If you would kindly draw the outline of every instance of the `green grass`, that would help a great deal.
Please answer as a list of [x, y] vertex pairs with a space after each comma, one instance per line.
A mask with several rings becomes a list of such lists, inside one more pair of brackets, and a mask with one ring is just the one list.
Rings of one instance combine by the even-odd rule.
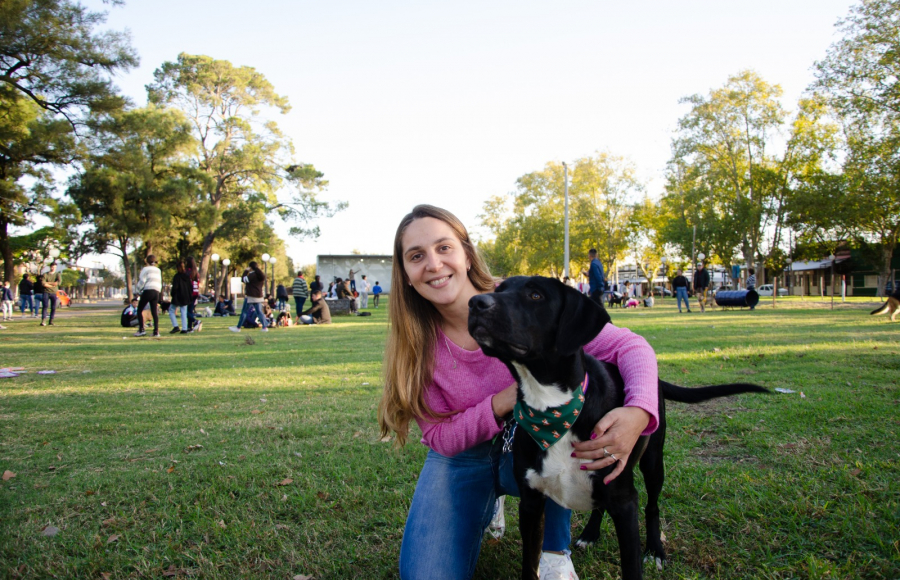
[[[53, 328], [40, 328], [31, 320], [10, 322], [0, 334], [0, 366], [24, 366], [31, 372], [14, 379], [0, 379], [0, 470], [17, 474], [0, 485], [0, 578], [150, 578], [289, 578], [303, 574], [320, 579], [394, 578], [403, 525], [426, 449], [416, 442], [399, 451], [380, 440], [375, 420], [387, 310], [382, 306], [371, 318], [337, 317], [335, 325], [231, 334], [222, 319], [205, 319], [202, 334], [136, 339], [118, 325], [118, 312], [66, 309]], [[774, 310], [769, 302], [755, 310], [678, 314], [669, 298], [655, 309], [612, 310], [613, 321], [646, 337], [658, 352], [661, 377], [689, 386], [741, 380], [796, 390], [795, 394], [738, 397], [694, 406], [670, 404], [662, 520], [670, 562], [664, 573], [646, 568], [647, 578], [900, 578], [900, 475], [897, 436], [900, 426], [900, 325], [867, 315], [874, 303], [855, 299], [830, 311], [829, 303], [780, 300]], [[485, 542], [476, 575], [479, 579], [518, 578], [520, 546], [513, 499], [507, 505], [508, 533], [502, 540]], [[608, 520], [600, 544], [573, 555], [581, 579], [618, 577], [618, 548]], [[577, 514], [573, 525], [577, 534], [589, 514]], [[54, 537], [41, 535], [46, 525], [60, 529]], [[58, 374], [37, 375], [44, 368]]]

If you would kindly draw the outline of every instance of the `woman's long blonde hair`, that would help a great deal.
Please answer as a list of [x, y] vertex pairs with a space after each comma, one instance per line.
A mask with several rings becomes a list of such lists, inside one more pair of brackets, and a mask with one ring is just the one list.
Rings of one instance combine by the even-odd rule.
[[493, 291], [494, 281], [486, 265], [472, 243], [465, 227], [451, 212], [429, 205], [418, 205], [402, 219], [395, 234], [389, 307], [389, 334], [383, 364], [384, 389], [378, 412], [378, 418], [382, 437], [396, 432], [396, 445], [401, 446], [406, 444], [410, 421], [415, 418], [434, 418], [442, 416], [430, 409], [424, 398], [425, 387], [432, 382], [435, 345], [440, 316], [436, 308], [410, 285], [404, 269], [402, 239], [409, 225], [417, 219], [429, 217], [440, 220], [449, 225], [461, 242], [471, 265], [468, 276], [475, 288], [481, 292]]

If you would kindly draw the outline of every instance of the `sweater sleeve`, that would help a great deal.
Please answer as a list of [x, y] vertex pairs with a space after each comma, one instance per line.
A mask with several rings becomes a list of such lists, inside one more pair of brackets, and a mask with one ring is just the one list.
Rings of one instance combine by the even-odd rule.
[[[450, 457], [491, 439], [503, 430], [493, 416], [491, 396], [486, 397], [476, 404], [445, 418], [423, 417], [416, 420], [423, 434], [422, 442], [438, 453]], [[433, 411], [440, 413], [452, 412], [437, 388], [429, 387], [426, 391], [426, 401]]]
[[652, 434], [657, 428], [659, 423], [658, 398], [659, 390], [657, 361], [654, 350], [644, 338], [627, 329], [607, 324], [597, 337], [585, 346], [585, 351], [600, 360], [617, 366], [624, 382], [625, 394], [624, 406], [638, 407], [650, 414], [651, 418], [642, 435]]

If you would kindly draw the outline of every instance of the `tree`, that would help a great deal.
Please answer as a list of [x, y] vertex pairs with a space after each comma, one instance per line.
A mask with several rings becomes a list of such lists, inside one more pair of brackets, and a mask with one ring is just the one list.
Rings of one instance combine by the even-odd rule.
[[138, 60], [127, 33], [111, 31], [95, 32], [106, 20], [106, 13], [92, 12], [77, 2], [70, 0], [4, 0], [0, 5], [0, 80], [7, 89], [27, 98], [43, 109], [66, 120], [74, 127], [84, 122], [85, 114], [111, 111], [123, 107], [124, 99], [118, 95], [110, 79], [111, 75], [137, 66]]
[[[480, 216], [481, 223], [494, 238], [480, 245], [493, 271], [503, 275], [518, 273], [541, 273], [557, 277], [562, 274], [564, 257], [564, 167], [559, 163], [548, 163], [542, 171], [527, 174], [517, 179], [517, 191], [510, 196], [511, 208], [503, 197], [494, 197], [487, 201]], [[586, 157], [575, 162], [570, 173], [572, 182], [569, 189], [570, 253], [576, 264], [583, 264], [590, 248], [598, 249], [599, 257], [608, 271], [627, 248], [628, 222], [632, 209], [631, 202], [644, 188], [636, 177], [632, 164], [623, 158], [607, 153], [599, 153], [594, 157]]]
[[[175, 106], [184, 112], [192, 125], [197, 145], [192, 154], [193, 167], [205, 176], [206, 187], [195, 197], [192, 216], [202, 238], [200, 277], [205, 281], [213, 246], [226, 230], [240, 229], [241, 223], [229, 224], [226, 220], [231, 209], [241, 206], [257, 206], [266, 214], [273, 212], [293, 223], [292, 234], [298, 237], [318, 235], [318, 229], [309, 225], [317, 217], [329, 217], [346, 206], [342, 203], [330, 204], [319, 200], [317, 195], [327, 184], [322, 173], [309, 164], [296, 164], [291, 159], [293, 149], [290, 140], [281, 133], [276, 123], [262, 119], [259, 109], [266, 107], [284, 114], [290, 109], [287, 99], [279, 95], [263, 75], [251, 67], [234, 67], [231, 62], [181, 53], [176, 62], [167, 62], [154, 72], [155, 82], [147, 87], [150, 100], [154, 104]], [[236, 215], [247, 214], [246, 208]]]
[[882, 280], [889, 278], [891, 258], [900, 240], [900, 83], [900, 0], [864, 0], [852, 9], [849, 16], [836, 24], [845, 36], [830, 47], [826, 58], [816, 65], [817, 79], [812, 88], [821, 92], [838, 113], [845, 129], [846, 161], [843, 168], [848, 187], [846, 191], [856, 211], [846, 216], [845, 224], [851, 227], [859, 238], [876, 243], [881, 247], [882, 264], [881, 271]]
[[67, 192], [91, 226], [86, 235], [98, 253], [113, 249], [122, 260], [128, 288], [133, 288], [129, 253], [139, 242], [143, 243], [145, 254], [152, 253], [154, 242], [171, 237], [173, 221], [186, 214], [193, 194], [199, 187], [199, 179], [193, 170], [180, 164], [181, 158], [194, 144], [190, 126], [179, 110], [163, 109], [150, 105], [145, 108], [118, 113], [97, 122], [94, 152], [86, 159], [84, 171], [71, 177]]

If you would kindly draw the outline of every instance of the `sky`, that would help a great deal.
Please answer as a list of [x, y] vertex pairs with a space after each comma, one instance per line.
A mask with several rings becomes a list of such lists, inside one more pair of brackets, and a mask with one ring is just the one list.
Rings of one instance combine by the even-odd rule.
[[124, 6], [111, 7], [98, 0], [85, 0], [89, 7], [109, 11], [107, 29], [129, 30], [142, 65], [114, 80], [137, 105], [146, 104], [146, 86], [161, 63], [175, 60], [180, 52], [202, 54], [259, 70], [293, 106], [289, 114], [271, 116], [294, 142], [296, 162], [313, 163], [330, 183], [322, 199], [348, 202], [348, 208], [334, 217], [320, 221], [321, 235], [317, 240], [290, 240], [286, 226], [276, 225], [295, 264], [313, 264], [318, 254], [390, 254], [397, 223], [417, 203], [431, 203], [452, 211], [478, 236], [479, 214], [486, 199], [514, 191], [516, 179], [551, 162], [570, 161], [604, 151], [630, 158], [653, 198], [661, 193], [665, 166], [678, 119], [689, 110], [680, 98], [709, 92], [743, 69], [752, 69], [784, 90], [783, 105], [791, 111], [814, 77], [812, 67], [839, 37], [835, 24], [856, 3], [845, 0], [670, 1], [616, 2], [601, 0], [530, 1], [340, 1], [127, 0]]

